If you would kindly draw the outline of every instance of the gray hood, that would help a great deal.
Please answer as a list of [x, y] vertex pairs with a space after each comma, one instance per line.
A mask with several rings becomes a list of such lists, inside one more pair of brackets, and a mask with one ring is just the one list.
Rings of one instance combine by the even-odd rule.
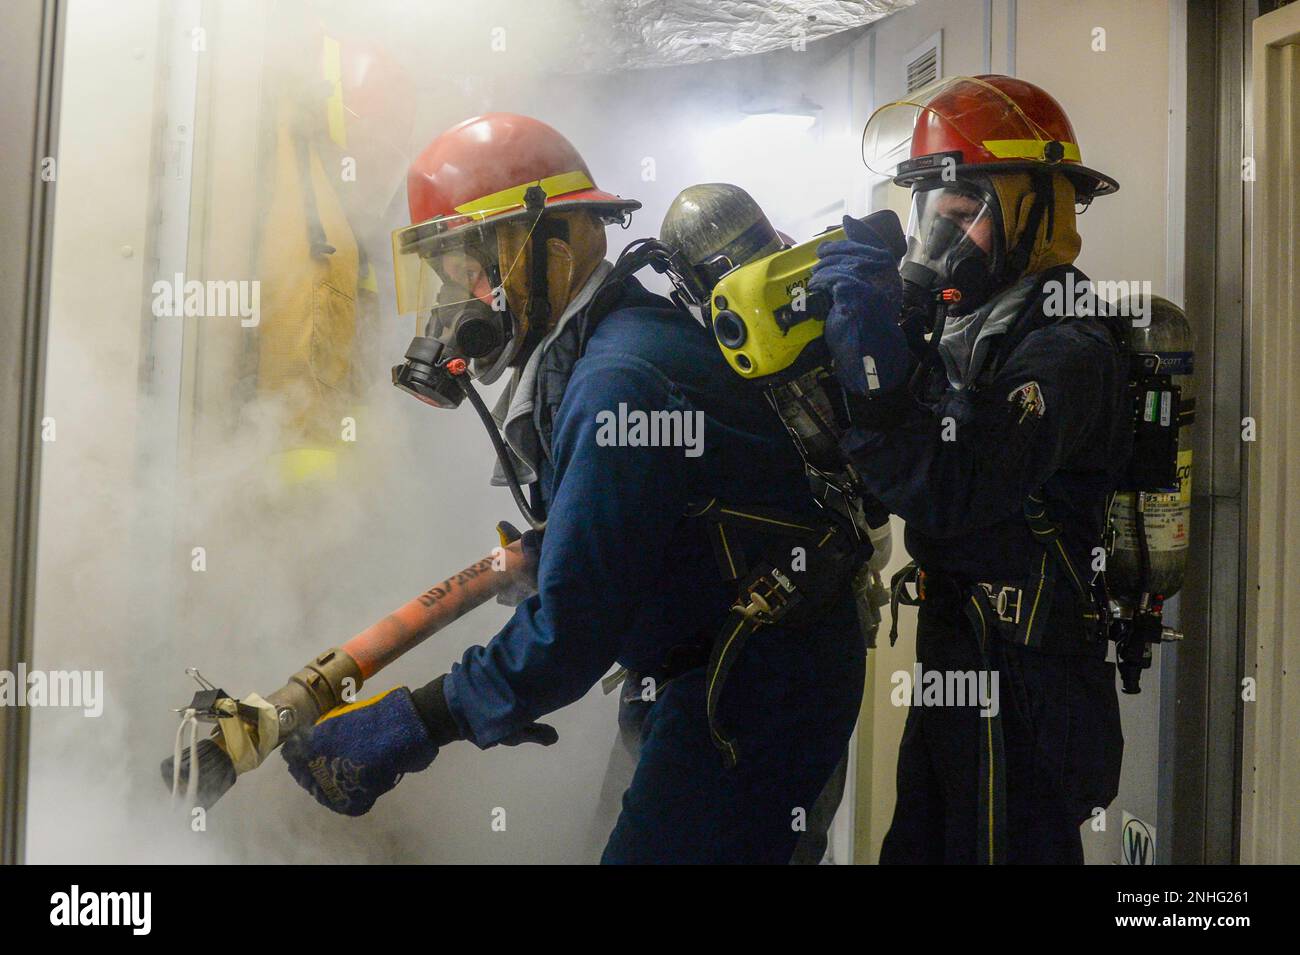
[[[521, 368], [517, 368], [493, 411], [493, 417], [501, 428], [505, 443], [512, 454], [512, 461], [521, 485], [527, 485], [537, 480], [542, 452], [534, 414], [538, 370], [543, 356], [557, 337], [587, 303], [612, 269], [611, 262], [601, 261], [568, 306], [555, 326], [532, 353]], [[505, 487], [508, 483], [498, 460], [494, 465], [491, 485]]]
[[992, 339], [1005, 333], [1022, 311], [1040, 276], [1035, 274], [1026, 276], [972, 313], [947, 318], [938, 348], [949, 382], [954, 389], [961, 390], [977, 378], [984, 365]]

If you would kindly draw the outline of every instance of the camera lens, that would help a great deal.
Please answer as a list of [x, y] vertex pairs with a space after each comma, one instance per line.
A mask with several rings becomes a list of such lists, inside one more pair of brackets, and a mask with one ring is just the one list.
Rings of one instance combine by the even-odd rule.
[[714, 320], [714, 328], [717, 339], [725, 347], [734, 349], [739, 347], [745, 342], [747, 335], [746, 327], [740, 317], [735, 313], [729, 310], [725, 310], [718, 313]]

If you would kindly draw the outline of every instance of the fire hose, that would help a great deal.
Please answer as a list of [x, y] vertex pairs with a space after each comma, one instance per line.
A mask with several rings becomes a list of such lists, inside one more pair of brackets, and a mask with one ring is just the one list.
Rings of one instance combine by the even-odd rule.
[[[532, 559], [523, 551], [517, 531], [504, 522], [498, 526], [502, 544], [490, 554], [429, 589], [343, 643], [314, 657], [280, 688], [264, 697], [254, 693], [238, 700], [204, 679], [195, 669], [189, 670], [201, 686], [189, 705], [178, 711], [183, 715], [173, 754], [161, 763], [162, 778], [177, 799], [183, 784], [185, 803], [209, 808], [234, 785], [239, 775], [257, 767], [292, 733], [309, 728], [328, 711], [354, 700], [363, 682], [435, 633], [492, 598], [531, 583], [535, 570]], [[212, 736], [198, 740], [198, 723], [216, 723]]]

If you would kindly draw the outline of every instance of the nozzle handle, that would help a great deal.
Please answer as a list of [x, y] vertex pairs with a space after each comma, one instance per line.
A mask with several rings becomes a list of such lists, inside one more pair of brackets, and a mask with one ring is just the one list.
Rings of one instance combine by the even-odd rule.
[[[416, 597], [350, 639], [343, 647], [332, 648], [314, 658], [279, 689], [265, 698], [277, 711], [281, 741], [291, 733], [313, 725], [321, 715], [350, 700], [349, 691], [355, 692], [374, 674], [436, 632], [535, 572], [533, 557], [526, 553], [518, 540], [504, 546], [504, 553], [495, 552]], [[213, 736], [196, 744], [199, 774], [196, 804], [209, 809], [236, 783], [236, 772], [229, 755]], [[182, 751], [179, 786], [188, 785], [191, 754], [188, 748]], [[174, 762], [171, 756], [161, 763], [161, 777], [169, 789], [172, 784]], [[507, 524], [501, 531], [503, 537], [520, 535]]]

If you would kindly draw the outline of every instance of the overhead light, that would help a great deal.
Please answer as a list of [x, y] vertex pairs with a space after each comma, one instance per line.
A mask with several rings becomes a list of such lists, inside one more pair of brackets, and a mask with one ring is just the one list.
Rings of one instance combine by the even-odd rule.
[[800, 133], [807, 131], [815, 124], [822, 107], [803, 94], [796, 99], [773, 96], [754, 96], [741, 103], [740, 110], [745, 116], [739, 126], [746, 131], [757, 131], [764, 135], [776, 135]]

